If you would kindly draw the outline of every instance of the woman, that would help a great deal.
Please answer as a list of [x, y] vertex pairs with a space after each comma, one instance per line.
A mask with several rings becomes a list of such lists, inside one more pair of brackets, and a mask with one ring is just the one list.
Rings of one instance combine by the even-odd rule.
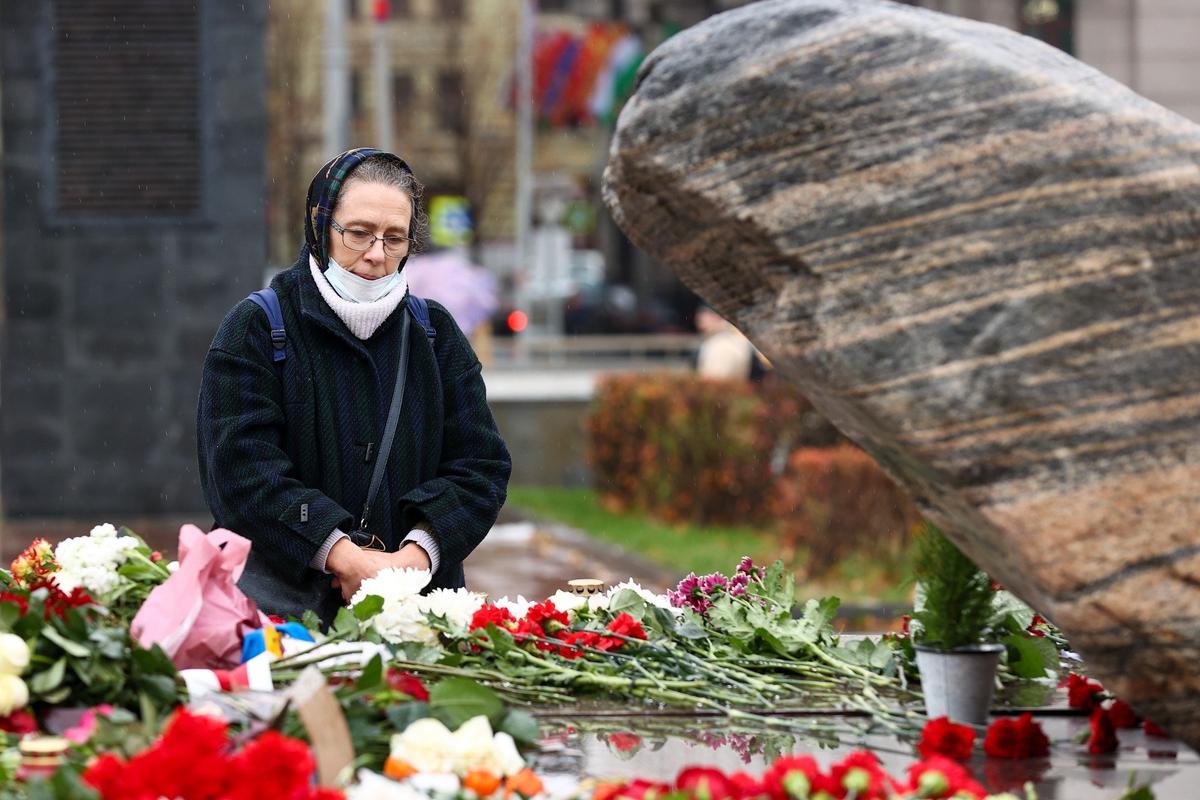
[[[479, 361], [450, 315], [439, 304], [428, 302], [428, 331], [418, 311], [424, 304], [409, 297], [402, 267], [428, 224], [420, 206], [422, 187], [402, 158], [373, 149], [354, 149], [334, 158], [312, 180], [306, 205], [305, 244], [296, 263], [271, 281], [280, 305], [285, 336], [273, 345], [267, 313], [249, 298], [236, 306], [224, 320], [206, 357], [198, 410], [198, 447], [202, 489], [217, 524], [250, 538], [254, 545], [239, 586], [268, 613], [297, 616], [312, 608], [327, 625], [364, 580], [391, 566], [431, 569], [430, 589], [464, 586], [462, 562], [492, 526], [505, 499], [511, 461], [486, 402]], [[408, 343], [402, 402], [384, 472], [369, 509], [364, 508], [393, 399], [405, 338]]]

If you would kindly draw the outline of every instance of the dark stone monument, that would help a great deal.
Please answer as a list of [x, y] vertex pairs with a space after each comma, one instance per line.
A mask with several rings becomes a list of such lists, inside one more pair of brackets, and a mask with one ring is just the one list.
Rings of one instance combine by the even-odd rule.
[[0, 488], [7, 517], [70, 516], [88, 519], [203, 510], [195, 467], [194, 414], [203, 357], [216, 327], [229, 308], [261, 283], [266, 260], [264, 209], [265, 74], [264, 63], [265, 0], [244, 3], [58, 0], [0, 3], [4, 185], [3, 260], [3, 351], [0, 378]]
[[606, 199], [631, 240], [677, 270], [685, 283], [738, 325], [831, 421], [878, 459], [982, 567], [1061, 626], [1104, 684], [1193, 747], [1200, 746], [1200, 260], [1200, 127], [1040, 42], [998, 28], [878, 0], [768, 0], [709, 20], [665, 42], [643, 65], [637, 90], [621, 114], [606, 175]]

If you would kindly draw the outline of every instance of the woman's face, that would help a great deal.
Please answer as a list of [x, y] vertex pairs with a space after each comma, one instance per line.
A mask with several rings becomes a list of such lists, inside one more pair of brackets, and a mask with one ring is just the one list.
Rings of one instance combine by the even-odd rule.
[[[378, 237], [391, 236], [410, 237], [409, 225], [412, 215], [412, 202], [407, 192], [391, 185], [351, 180], [341, 192], [337, 209], [332, 219], [345, 230], [354, 229], [366, 231]], [[378, 239], [366, 250], [354, 250], [346, 246], [340, 233], [331, 227], [328, 238], [330, 255], [341, 267], [360, 277], [371, 280], [385, 277], [396, 272], [404, 255], [391, 256], [385, 253], [382, 238]]]

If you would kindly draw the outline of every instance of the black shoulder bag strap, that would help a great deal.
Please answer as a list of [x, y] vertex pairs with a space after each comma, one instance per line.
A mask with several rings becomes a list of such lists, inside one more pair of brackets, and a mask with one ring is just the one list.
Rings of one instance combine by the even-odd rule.
[[376, 461], [359, 525], [359, 532], [365, 533], [370, 510], [385, 473], [388, 459], [398, 425], [399, 413], [402, 406], [409, 356], [409, 335], [411, 315], [404, 312], [401, 333], [401, 347], [395, 384], [384, 432], [376, 457]]

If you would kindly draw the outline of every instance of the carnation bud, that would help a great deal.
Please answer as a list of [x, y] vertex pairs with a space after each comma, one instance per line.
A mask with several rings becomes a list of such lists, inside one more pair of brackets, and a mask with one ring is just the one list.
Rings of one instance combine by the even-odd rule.
[[869, 790], [870, 786], [870, 775], [866, 770], [856, 767], [847, 771], [843, 778], [843, 785], [848, 791], [860, 794]]
[[949, 783], [946, 777], [941, 771], [935, 770], [928, 770], [920, 775], [917, 788], [919, 796], [923, 798], [935, 798], [943, 796], [949, 790]]
[[802, 771], [794, 770], [787, 773], [782, 780], [782, 784], [789, 797], [799, 800], [803, 800], [808, 797], [811, 786], [809, 779]]

